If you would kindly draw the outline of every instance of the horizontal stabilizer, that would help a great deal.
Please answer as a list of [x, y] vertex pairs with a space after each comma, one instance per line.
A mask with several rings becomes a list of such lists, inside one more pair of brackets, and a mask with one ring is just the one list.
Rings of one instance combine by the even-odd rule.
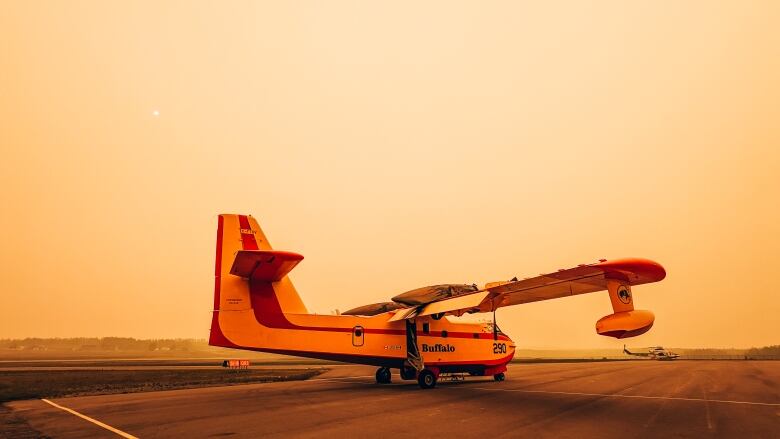
[[302, 255], [292, 252], [268, 250], [239, 250], [237, 254], [230, 271], [231, 274], [245, 278], [264, 281], [279, 281], [285, 276], [303, 259]]

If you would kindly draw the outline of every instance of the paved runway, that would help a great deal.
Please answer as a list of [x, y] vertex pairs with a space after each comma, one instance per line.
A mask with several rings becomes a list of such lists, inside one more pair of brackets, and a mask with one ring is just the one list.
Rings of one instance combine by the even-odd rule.
[[[456, 383], [441, 383], [433, 390], [420, 390], [414, 382], [401, 381], [396, 374], [392, 385], [376, 385], [373, 378], [373, 368], [359, 366], [337, 367], [315, 379], [307, 381], [56, 399], [55, 403], [139, 438], [188, 437], [399, 437], [421, 436], [470, 437], [596, 438], [721, 437], [780, 437], [780, 361], [626, 361], [603, 363], [543, 364], [511, 365], [504, 383], [480, 377]], [[11, 402], [14, 412], [43, 434], [53, 438], [119, 437], [113, 432], [39, 400]]]

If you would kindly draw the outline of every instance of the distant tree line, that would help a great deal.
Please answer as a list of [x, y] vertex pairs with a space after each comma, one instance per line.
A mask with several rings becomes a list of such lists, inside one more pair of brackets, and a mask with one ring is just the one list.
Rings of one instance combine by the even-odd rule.
[[772, 346], [767, 346], [759, 348], [751, 348], [746, 351], [745, 355], [750, 357], [757, 356], [755, 357], [768, 356], [780, 356], [780, 345], [770, 345]]
[[6, 350], [63, 351], [138, 352], [163, 351], [194, 352], [208, 350], [209, 347], [204, 339], [138, 339], [127, 337], [103, 337], [101, 338], [36, 338], [14, 339], [0, 339], [0, 349]]

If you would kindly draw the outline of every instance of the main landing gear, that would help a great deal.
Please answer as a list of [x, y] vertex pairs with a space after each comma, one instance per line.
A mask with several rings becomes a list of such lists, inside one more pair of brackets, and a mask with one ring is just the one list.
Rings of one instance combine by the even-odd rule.
[[437, 375], [432, 371], [428, 369], [424, 369], [418, 373], [418, 383], [421, 388], [425, 389], [429, 389], [435, 387], [437, 380]]
[[380, 367], [376, 372], [376, 379], [377, 383], [382, 384], [387, 384], [391, 383], [391, 370], [386, 367]]
[[[400, 368], [400, 375], [403, 380], [411, 380], [416, 377], [420, 387], [424, 389], [434, 388], [438, 382], [439, 372], [439, 368], [426, 368], [417, 373], [415, 368], [405, 366]], [[488, 376], [492, 375], [495, 381], [500, 382], [505, 380], [505, 374], [502, 370], [506, 370], [506, 367], [489, 369], [484, 372], [480, 371], [472, 371], [469, 375], [476, 376]], [[390, 383], [390, 369], [383, 367], [377, 370], [376, 375], [377, 382], [381, 384]], [[450, 378], [459, 376], [457, 374], [444, 375]]]

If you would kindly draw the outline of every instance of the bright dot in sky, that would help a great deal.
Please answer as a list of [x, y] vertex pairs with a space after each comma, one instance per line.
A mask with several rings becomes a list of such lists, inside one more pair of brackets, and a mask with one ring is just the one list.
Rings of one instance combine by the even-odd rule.
[[153, 116], [157, 117], [161, 114], [160, 113], [158, 110], [154, 110], [152, 113]]

